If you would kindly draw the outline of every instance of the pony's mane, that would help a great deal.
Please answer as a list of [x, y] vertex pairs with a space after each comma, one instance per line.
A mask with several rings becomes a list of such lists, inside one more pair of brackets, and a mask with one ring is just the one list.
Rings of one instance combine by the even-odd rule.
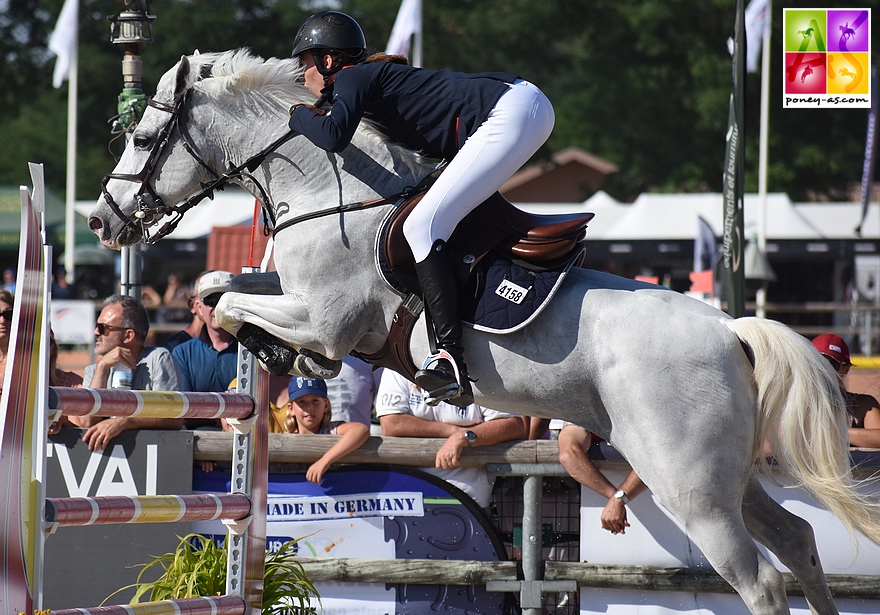
[[[196, 87], [202, 92], [214, 98], [239, 93], [277, 101], [284, 108], [299, 102], [314, 102], [316, 96], [302, 84], [305, 68], [296, 57], [280, 59], [276, 58], [264, 59], [245, 48], [223, 52], [199, 53], [189, 56], [190, 72], [187, 81], [189, 88]], [[402, 161], [414, 171], [427, 164], [416, 153], [402, 145], [391, 142], [367, 120], [362, 120], [358, 131], [372, 136], [395, 150]], [[160, 78], [157, 91], [173, 90], [178, 64]]]
[[[298, 58], [273, 58], [265, 59], [252, 53], [248, 48], [227, 51], [197, 54], [188, 57], [190, 68], [188, 80], [189, 87], [198, 86], [199, 90], [213, 97], [239, 92], [257, 92], [262, 95], [277, 98], [285, 103], [310, 100], [314, 97], [301, 82], [304, 69]], [[158, 90], [173, 89], [177, 66], [175, 66], [160, 79]]]

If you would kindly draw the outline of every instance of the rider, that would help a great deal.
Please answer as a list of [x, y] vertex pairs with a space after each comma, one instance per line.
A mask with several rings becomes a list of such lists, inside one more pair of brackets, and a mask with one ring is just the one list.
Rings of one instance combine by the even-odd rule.
[[[490, 196], [539, 149], [553, 129], [554, 113], [548, 98], [535, 86], [513, 75], [502, 73], [469, 74], [417, 68], [391, 61], [366, 61], [368, 53], [362, 29], [354, 19], [338, 11], [325, 11], [308, 18], [297, 33], [292, 54], [305, 66], [304, 83], [314, 92], [332, 93], [332, 114], [310, 105], [295, 105], [288, 125], [325, 150], [341, 152], [349, 143], [363, 116], [386, 137], [430, 157], [449, 160], [448, 166], [406, 220], [403, 231], [415, 259], [415, 268], [440, 352], [427, 358], [415, 381], [428, 393], [426, 400], [430, 405], [444, 400], [464, 408], [474, 401], [463, 357], [462, 334], [457, 287], [446, 243], [459, 221]], [[390, 58], [381, 54], [371, 60]]]

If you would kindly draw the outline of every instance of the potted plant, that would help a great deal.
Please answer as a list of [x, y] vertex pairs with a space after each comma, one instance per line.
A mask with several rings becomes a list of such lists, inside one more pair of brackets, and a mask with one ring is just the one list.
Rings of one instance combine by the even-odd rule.
[[[224, 595], [226, 591], [227, 550], [225, 541], [222, 547], [217, 546], [212, 538], [193, 533], [182, 537], [174, 552], [155, 557], [150, 563], [143, 564], [136, 583], [122, 588], [107, 598], [104, 604], [114, 595], [132, 587], [137, 588], [130, 604], [150, 601]], [[298, 615], [311, 615], [317, 613], [310, 605], [310, 597], [313, 596], [320, 601], [320, 597], [315, 587], [307, 578], [301, 564], [296, 560], [297, 540], [292, 540], [285, 543], [275, 552], [266, 556], [262, 602], [262, 613], [269, 615], [288, 615], [292, 612]], [[162, 567], [163, 573], [154, 581], [142, 581], [144, 574], [157, 566]]]

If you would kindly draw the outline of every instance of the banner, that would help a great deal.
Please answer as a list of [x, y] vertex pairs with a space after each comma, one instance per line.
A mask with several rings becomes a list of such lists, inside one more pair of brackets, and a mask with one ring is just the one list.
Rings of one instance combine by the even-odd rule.
[[726, 294], [727, 312], [735, 318], [745, 316], [745, 292], [743, 259], [744, 241], [743, 180], [745, 161], [745, 150], [743, 141], [745, 134], [745, 64], [746, 48], [743, 0], [737, 0], [734, 26], [732, 76], [733, 90], [730, 97], [730, 102], [722, 190], [724, 211], [722, 279]]
[[745, 11], [745, 21], [747, 48], [747, 72], [756, 73], [763, 43], [763, 37], [770, 32], [771, 24], [771, 0], [751, 0]]
[[65, 0], [62, 10], [57, 21], [55, 29], [50, 36], [48, 46], [50, 51], [54, 52], [57, 58], [53, 76], [53, 86], [58, 89], [69, 76], [72, 61], [75, 56], [78, 36], [78, 15], [79, 5], [78, 0]]
[[862, 181], [861, 182], [861, 195], [862, 211], [860, 221], [855, 231], [856, 235], [861, 236], [863, 225], [868, 213], [870, 204], [874, 173], [874, 165], [878, 104], [877, 81], [877, 68], [873, 67], [871, 78], [872, 83], [871, 90], [871, 106], [868, 119], [868, 123]]
[[386, 50], [386, 54], [410, 56], [411, 36], [421, 33], [421, 0], [403, 0], [391, 32]]

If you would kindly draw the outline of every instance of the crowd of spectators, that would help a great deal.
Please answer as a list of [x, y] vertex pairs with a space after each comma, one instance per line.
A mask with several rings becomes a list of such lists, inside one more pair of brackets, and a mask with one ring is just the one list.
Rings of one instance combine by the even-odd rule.
[[[514, 440], [550, 438], [558, 440], [560, 462], [574, 480], [608, 498], [601, 516], [602, 528], [619, 535], [627, 528], [626, 504], [648, 488], [633, 471], [620, 485], [613, 485], [592, 462], [599, 438], [578, 426], [566, 423], [551, 431], [549, 419], [508, 414], [474, 404], [464, 408], [443, 403], [426, 405], [423, 390], [391, 370], [377, 370], [351, 355], [345, 358], [339, 376], [326, 382], [294, 377], [269, 376], [271, 433], [332, 434], [342, 436], [323, 456], [306, 470], [307, 480], [319, 483], [331, 465], [366, 442], [370, 434], [445, 439], [430, 471], [470, 495], [481, 508], [490, 505], [493, 479], [482, 468], [460, 467], [463, 449]], [[147, 290], [142, 301], [116, 294], [105, 300], [95, 328], [95, 363], [86, 367], [83, 377], [57, 368], [58, 347], [51, 336], [50, 380], [54, 386], [126, 387], [140, 389], [222, 392], [236, 389], [237, 340], [217, 324], [213, 311], [234, 276], [228, 271], [207, 271], [188, 284], [180, 276], [170, 276], [164, 295]], [[815, 339], [813, 344], [838, 374], [848, 405], [851, 444], [855, 446], [880, 446], [880, 405], [873, 396], [845, 392], [845, 378], [850, 365], [849, 349], [839, 336], [826, 334]], [[102, 450], [124, 429], [179, 429], [185, 425], [182, 419], [63, 417], [49, 428], [52, 434], [64, 427], [84, 428], [83, 439], [91, 450]], [[148, 346], [149, 317], [144, 302], [175, 316], [181, 327], [158, 346]], [[14, 292], [0, 288], [0, 367], [4, 367], [12, 318]], [[223, 421], [195, 421], [184, 426], [195, 429], [230, 429]]]

